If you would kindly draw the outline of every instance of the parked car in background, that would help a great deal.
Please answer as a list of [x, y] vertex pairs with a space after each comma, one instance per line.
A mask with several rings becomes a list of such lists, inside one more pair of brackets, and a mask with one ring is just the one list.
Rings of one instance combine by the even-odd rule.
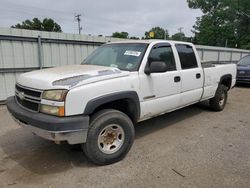
[[250, 55], [243, 57], [237, 64], [237, 83], [250, 83]]

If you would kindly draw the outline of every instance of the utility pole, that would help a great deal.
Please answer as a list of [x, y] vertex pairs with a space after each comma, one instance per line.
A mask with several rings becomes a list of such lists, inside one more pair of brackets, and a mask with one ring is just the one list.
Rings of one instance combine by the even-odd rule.
[[78, 21], [78, 26], [79, 34], [81, 34], [82, 27], [81, 26], [81, 17], [80, 19], [81, 15], [82, 14], [78, 14], [75, 16], [77, 23]]
[[[183, 27], [181, 27], [177, 30], [179, 30], [179, 34], [185, 34], [181, 31], [185, 28]], [[184, 38], [183, 35], [181, 35], [181, 39], [183, 42]]]
[[165, 41], [167, 38], [168, 30], [166, 29], [167, 30], [163, 30], [165, 31], [164, 36]]
[[184, 33], [181, 31], [185, 28], [181, 27], [177, 30], [179, 30], [179, 33]]

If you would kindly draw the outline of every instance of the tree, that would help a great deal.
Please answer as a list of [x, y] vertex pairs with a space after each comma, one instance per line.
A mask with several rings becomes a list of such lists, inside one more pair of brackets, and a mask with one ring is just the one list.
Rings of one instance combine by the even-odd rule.
[[237, 44], [235, 33], [235, 29], [233, 24], [227, 24], [223, 23], [223, 19], [216, 19], [216, 16], [210, 15], [205, 15], [198, 19], [197, 19], [195, 27], [194, 25], [195, 32], [195, 36], [197, 39], [198, 43], [203, 45], [220, 46], [224, 46], [235, 47], [236, 42]]
[[183, 32], [179, 32], [177, 33], [173, 35], [172, 35], [171, 39], [173, 40], [180, 41], [186, 41], [186, 38], [184, 33]]
[[131, 37], [130, 38], [130, 39], [137, 40], [141, 39], [138, 37], [133, 36]]
[[129, 34], [126, 32], [114, 32], [112, 35], [112, 37], [118, 38], [122, 38], [127, 39], [129, 38]]
[[189, 7], [193, 9], [200, 9], [204, 14], [202, 17], [198, 18], [194, 27], [195, 38], [199, 44], [211, 45], [218, 46], [226, 46], [233, 47], [237, 46], [243, 48], [250, 48], [250, 1], [248, 0], [212, 0], [187, 0]]
[[175, 33], [175, 34], [171, 36], [171, 40], [179, 41], [190, 42], [195, 42], [195, 38], [191, 37], [186, 37], [184, 33], [182, 32], [177, 32], [179, 33]]
[[42, 31], [57, 32], [62, 32], [62, 30], [59, 24], [57, 24], [54, 20], [50, 18], [46, 18], [41, 21], [37, 18], [33, 18], [33, 20], [28, 20], [28, 19], [22, 22], [21, 24], [19, 23], [13, 26], [10, 27], [13, 28], [17, 28], [21, 29], [36, 30]]
[[167, 40], [169, 37], [168, 30], [166, 30], [160, 27], [154, 27], [152, 28], [148, 31], [145, 32], [145, 37], [146, 39], [150, 39], [151, 38], [150, 36], [150, 32], [154, 32], [154, 36], [153, 39], [165, 39], [165, 36]]

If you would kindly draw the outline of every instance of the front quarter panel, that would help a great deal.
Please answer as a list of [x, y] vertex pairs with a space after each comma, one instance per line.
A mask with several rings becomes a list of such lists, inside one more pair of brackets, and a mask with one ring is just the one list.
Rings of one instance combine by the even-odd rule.
[[138, 74], [137, 72], [133, 72], [128, 76], [106, 80], [101, 81], [85, 85], [80, 86], [70, 90], [67, 95], [65, 103], [65, 115], [68, 116], [83, 114], [85, 109], [88, 102], [96, 98], [106, 95], [118, 92], [129, 91], [138, 91], [139, 87], [139, 83]]

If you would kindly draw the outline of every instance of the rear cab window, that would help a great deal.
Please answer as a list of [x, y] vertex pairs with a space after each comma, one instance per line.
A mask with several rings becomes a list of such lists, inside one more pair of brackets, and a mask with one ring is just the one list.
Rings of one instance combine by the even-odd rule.
[[197, 68], [198, 66], [197, 60], [193, 49], [192, 46], [184, 44], [177, 44], [175, 45], [178, 53], [181, 65], [181, 67], [183, 70], [188, 69]]

